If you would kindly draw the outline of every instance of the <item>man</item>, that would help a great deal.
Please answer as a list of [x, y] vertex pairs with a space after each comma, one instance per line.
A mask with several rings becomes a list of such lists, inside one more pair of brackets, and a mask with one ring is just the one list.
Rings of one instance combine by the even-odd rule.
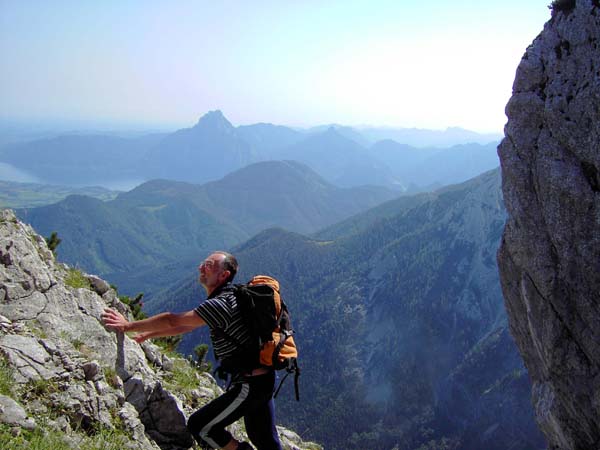
[[[250, 338], [247, 327], [243, 324], [231, 283], [237, 272], [238, 264], [234, 256], [218, 250], [199, 265], [199, 279], [207, 293], [207, 299], [195, 309], [184, 313], [162, 313], [143, 320], [130, 322], [119, 313], [111, 309], [105, 309], [102, 319], [107, 327], [114, 330], [124, 332], [133, 331], [138, 333], [132, 338], [139, 343], [153, 337], [168, 336], [184, 333], [204, 325], [208, 325], [211, 333], [211, 339], [217, 360], [230, 360]], [[253, 449], [247, 442], [239, 442], [224, 428], [243, 416], [248, 437], [258, 450], [282, 450], [274, 420], [274, 405], [272, 397], [275, 381], [274, 371], [266, 368], [232, 370], [232, 385], [226, 392], [191, 415], [188, 421], [188, 428], [202, 448], [208, 449], [241, 450]]]

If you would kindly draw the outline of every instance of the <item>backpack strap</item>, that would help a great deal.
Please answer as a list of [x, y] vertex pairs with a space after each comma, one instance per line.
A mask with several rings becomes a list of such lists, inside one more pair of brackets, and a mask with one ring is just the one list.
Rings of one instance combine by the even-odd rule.
[[280, 339], [273, 352], [272, 359], [272, 366], [277, 370], [284, 368], [286, 366], [281, 366], [278, 359], [281, 351], [285, 344], [286, 340], [294, 334], [293, 330], [281, 330], [279, 336], [280, 334]]
[[286, 375], [283, 377], [273, 395], [273, 398], [276, 398], [283, 384], [283, 383], [290, 374], [292, 373], [296, 374], [294, 376], [295, 396], [297, 401], [301, 400], [300, 399], [299, 394], [299, 381], [300, 369], [298, 366], [296, 358], [290, 358], [288, 361], [288, 367], [286, 367]]

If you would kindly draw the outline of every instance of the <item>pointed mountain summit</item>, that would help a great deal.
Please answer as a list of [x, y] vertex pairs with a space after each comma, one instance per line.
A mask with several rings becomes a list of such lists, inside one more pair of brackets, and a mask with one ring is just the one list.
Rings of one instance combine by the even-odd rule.
[[225, 118], [220, 110], [210, 112], [203, 116], [193, 128], [182, 129], [166, 137], [153, 149], [149, 152], [144, 164], [152, 178], [162, 178], [195, 183], [201, 183], [218, 179], [230, 172], [257, 161], [263, 159], [237, 132], [236, 128]]
[[215, 111], [210, 111], [201, 117], [196, 124], [192, 129], [197, 131], [202, 130], [206, 130], [212, 132], [221, 132], [226, 133], [235, 132], [235, 127], [228, 121], [220, 110], [213, 110]]

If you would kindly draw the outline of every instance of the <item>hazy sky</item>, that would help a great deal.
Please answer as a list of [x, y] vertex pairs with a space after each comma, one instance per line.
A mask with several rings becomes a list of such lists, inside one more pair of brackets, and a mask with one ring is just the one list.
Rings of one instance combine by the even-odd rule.
[[455, 125], [479, 131], [501, 131], [506, 121], [504, 112], [520, 57], [550, 17], [549, 0], [463, 1], [459, 0], [381, 1], [302, 1], [176, 1], [0, 0], [0, 118], [24, 118], [139, 123], [151, 125], [191, 126], [207, 111], [219, 108], [234, 125], [262, 122], [304, 126], [328, 123], [351, 125], [366, 124], [440, 129]]

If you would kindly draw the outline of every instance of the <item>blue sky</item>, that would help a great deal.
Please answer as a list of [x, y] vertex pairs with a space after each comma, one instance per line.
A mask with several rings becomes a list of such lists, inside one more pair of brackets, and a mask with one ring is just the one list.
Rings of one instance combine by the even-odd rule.
[[66, 120], [90, 123], [120, 123], [172, 127], [192, 126], [205, 112], [219, 108], [234, 125], [267, 122], [297, 126], [308, 126], [327, 123], [378, 125], [442, 129], [454, 125], [478, 131], [501, 131], [506, 121], [504, 110], [521, 56], [550, 17], [549, 0], [508, 0], [497, 2], [423, 0], [419, 1], [217, 1], [64, 1], [0, 0], [0, 118]]

